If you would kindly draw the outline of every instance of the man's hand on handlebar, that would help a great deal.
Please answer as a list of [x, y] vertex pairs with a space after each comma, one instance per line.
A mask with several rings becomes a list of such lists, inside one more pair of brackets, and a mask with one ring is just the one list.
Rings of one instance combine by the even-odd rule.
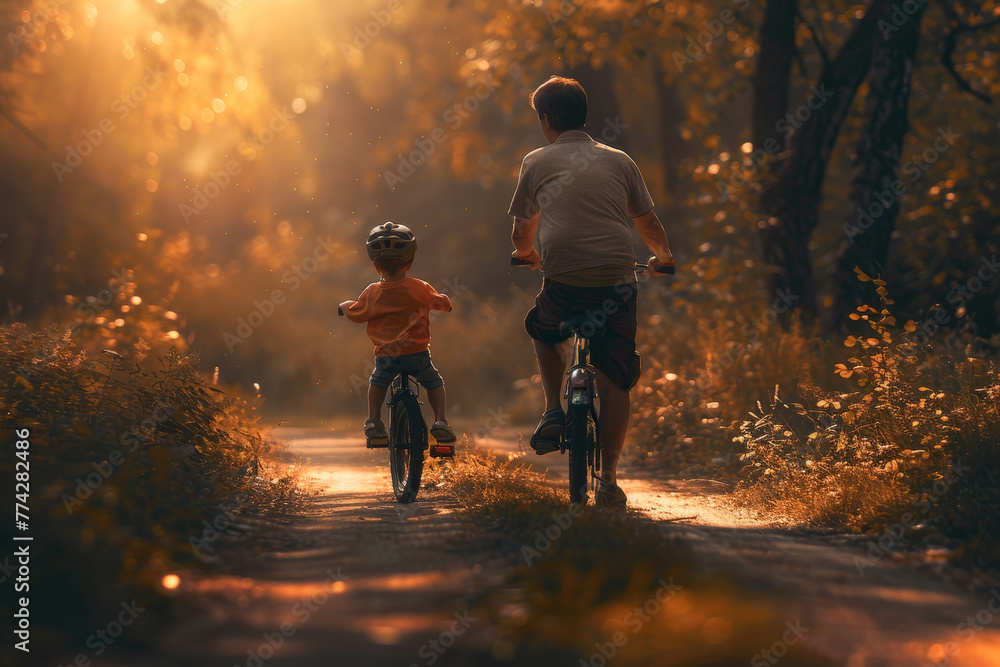
[[541, 261], [540, 256], [535, 248], [531, 248], [531, 254], [521, 257], [518, 256], [517, 251], [514, 251], [511, 256], [513, 265], [513, 259], [519, 259], [518, 265], [523, 264], [529, 266], [532, 270], [536, 270], [540, 268]]
[[[661, 257], [653, 256], [649, 258], [645, 273], [649, 275], [656, 276], [670, 275], [674, 274], [675, 261], [672, 255], [668, 253], [667, 257]], [[665, 268], [669, 268], [669, 271], [661, 271]], [[658, 272], [657, 268], [661, 269]]]

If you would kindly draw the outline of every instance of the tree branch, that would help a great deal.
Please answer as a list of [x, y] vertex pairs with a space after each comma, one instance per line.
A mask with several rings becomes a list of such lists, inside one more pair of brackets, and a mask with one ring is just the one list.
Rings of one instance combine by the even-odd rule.
[[799, 21], [808, 28], [815, 46], [823, 61], [824, 65], [829, 65], [829, 60], [828, 53], [825, 46], [820, 38], [819, 32], [814, 29], [812, 25], [804, 15], [799, 7], [796, 7], [796, 14]]
[[992, 98], [987, 94], [975, 90], [968, 81], [963, 78], [957, 71], [954, 64], [953, 57], [958, 38], [961, 34], [974, 32], [1000, 24], [1000, 16], [974, 24], [970, 24], [963, 22], [954, 7], [946, 0], [938, 0], [949, 21], [949, 26], [944, 41], [944, 47], [941, 54], [941, 63], [954, 79], [961, 89], [973, 95], [988, 104], [992, 104]]
[[50, 154], [50, 150], [46, 143], [36, 135], [33, 131], [18, 120], [13, 116], [4, 108], [0, 105], [0, 114], [5, 118], [17, 129], [23, 134], [44, 153]]

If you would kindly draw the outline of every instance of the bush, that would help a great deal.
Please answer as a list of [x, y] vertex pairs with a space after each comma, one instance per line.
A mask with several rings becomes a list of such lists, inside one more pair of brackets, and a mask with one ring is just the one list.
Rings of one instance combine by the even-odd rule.
[[[136, 598], [141, 606], [158, 607], [161, 578], [177, 566], [198, 567], [198, 556], [210, 556], [214, 534], [232, 524], [238, 512], [283, 505], [294, 498], [295, 477], [281, 461], [282, 448], [256, 432], [254, 409], [241, 399], [229, 396], [199, 374], [196, 357], [169, 352], [162, 357], [144, 357], [142, 343], [129, 359], [109, 350], [99, 356], [78, 349], [68, 332], [54, 327], [34, 334], [21, 325], [0, 328], [0, 402], [5, 408], [0, 424], [4, 433], [27, 432], [30, 445], [22, 459], [30, 464], [29, 534], [33, 536], [31, 595], [33, 650], [78, 640], [125, 601]], [[13, 479], [16, 458], [12, 448], [0, 463], [6, 479]], [[127, 634], [132, 640], [143, 637], [142, 627], [152, 629], [152, 613]], [[13, 521], [4, 522], [4, 534], [10, 539]]]
[[1000, 368], [995, 360], [975, 359], [947, 346], [917, 345], [917, 325], [909, 321], [899, 328], [888, 307], [892, 305], [884, 281], [860, 274], [860, 280], [874, 282], [881, 301], [879, 308], [862, 304], [850, 318], [869, 327], [869, 332], [846, 336], [845, 345], [858, 353], [834, 367], [839, 378], [853, 382], [854, 391], [836, 392], [805, 382], [798, 387], [804, 402], [789, 401], [775, 389], [769, 409], [740, 424], [736, 441], [744, 447], [740, 498], [746, 503], [780, 511], [808, 521], [857, 530], [882, 530], [888, 525], [919, 526], [907, 534], [926, 533], [928, 527], [958, 542], [955, 557], [975, 566], [994, 567], [1000, 560], [1000, 411]]

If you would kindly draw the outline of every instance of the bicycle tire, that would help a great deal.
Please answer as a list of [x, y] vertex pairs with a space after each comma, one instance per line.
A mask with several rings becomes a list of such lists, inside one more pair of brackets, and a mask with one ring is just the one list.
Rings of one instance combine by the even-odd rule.
[[427, 432], [416, 396], [405, 390], [393, 399], [392, 407], [391, 431], [389, 442], [390, 469], [394, 495], [399, 503], [411, 503], [416, 498], [421, 480], [424, 457], [424, 452], [427, 447]]
[[576, 504], [586, 504], [588, 495], [587, 491], [589, 483], [588, 468], [588, 456], [590, 449], [590, 430], [588, 420], [589, 414], [588, 405], [570, 405], [571, 418], [571, 434], [569, 452], [569, 470], [570, 502]]

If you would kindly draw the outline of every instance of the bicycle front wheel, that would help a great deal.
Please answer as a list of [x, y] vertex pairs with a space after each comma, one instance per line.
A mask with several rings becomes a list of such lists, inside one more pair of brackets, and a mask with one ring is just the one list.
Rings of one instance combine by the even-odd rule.
[[420, 485], [425, 450], [427, 446], [427, 432], [417, 399], [410, 393], [402, 393], [395, 401], [392, 407], [391, 431], [389, 442], [390, 469], [394, 495], [399, 503], [410, 503], [415, 499]]
[[575, 504], [586, 504], [588, 496], [587, 492], [589, 483], [588, 468], [588, 455], [594, 445], [594, 431], [589, 420], [589, 410], [587, 405], [570, 405], [571, 424], [571, 435], [569, 451], [569, 469], [570, 501]]

